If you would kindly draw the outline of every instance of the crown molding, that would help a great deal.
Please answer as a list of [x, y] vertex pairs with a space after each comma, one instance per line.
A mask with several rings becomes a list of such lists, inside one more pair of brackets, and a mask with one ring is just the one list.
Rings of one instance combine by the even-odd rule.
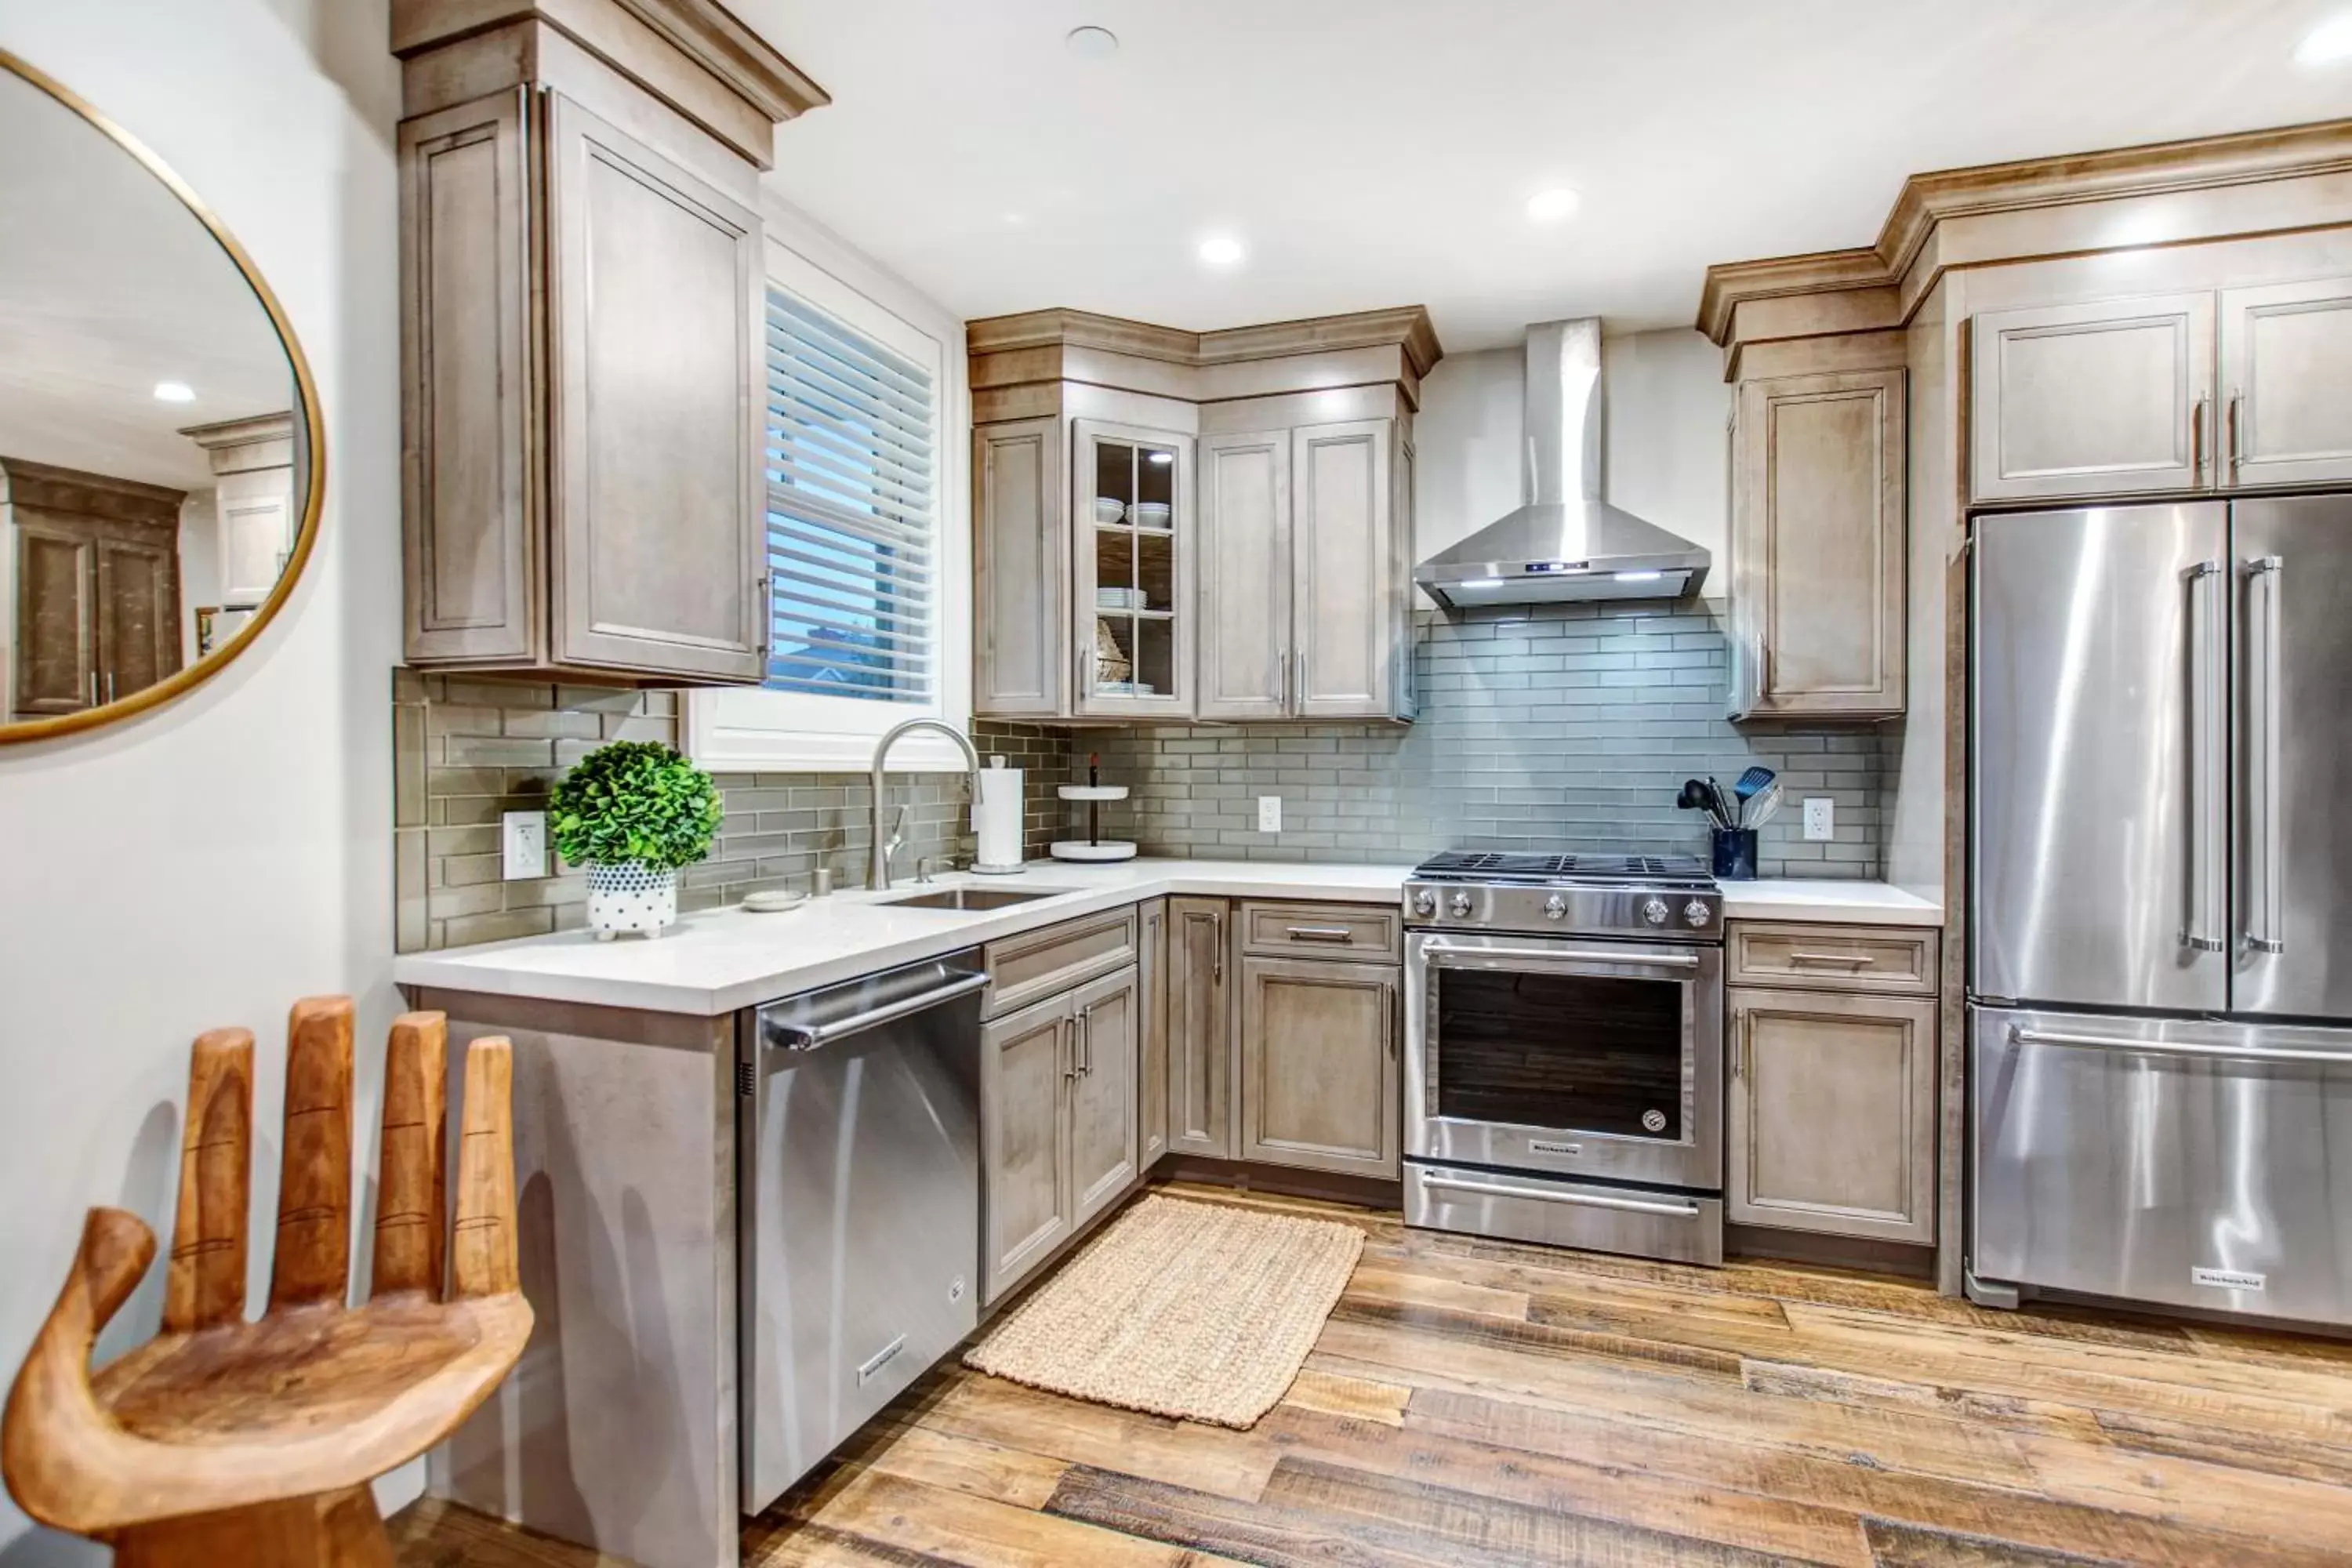
[[831, 102], [830, 95], [717, 0], [618, 0], [623, 6], [737, 93], [780, 122]]
[[1050, 309], [967, 322], [967, 350], [972, 355], [1058, 347], [1084, 348], [1194, 367], [1227, 364], [1352, 349], [1391, 347], [1400, 349], [1415, 376], [1424, 375], [1444, 355], [1426, 308], [1414, 306], [1218, 330], [1198, 333], [1067, 309]]
[[1897, 286], [1928, 249], [1940, 225], [1958, 219], [2352, 171], [2352, 119], [1922, 174], [1907, 179], [1873, 246], [1726, 264], [1707, 268], [1696, 325], [1718, 345], [1729, 345], [1738, 307], [1748, 301]]

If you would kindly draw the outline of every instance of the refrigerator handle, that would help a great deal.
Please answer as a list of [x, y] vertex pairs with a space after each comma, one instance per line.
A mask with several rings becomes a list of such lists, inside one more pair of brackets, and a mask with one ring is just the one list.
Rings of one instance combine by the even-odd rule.
[[2187, 800], [2190, 851], [2187, 913], [2179, 940], [2183, 946], [2200, 952], [2227, 951], [2226, 868], [2221, 864], [2224, 835], [2216, 822], [2226, 809], [2225, 786], [2221, 775], [2223, 693], [2217, 689], [2221, 652], [2214, 635], [2220, 618], [2213, 603], [2227, 583], [2222, 563], [2206, 560], [2188, 568], [2189, 659], [2189, 663], [2190, 748]]
[[2258, 636], [2253, 664], [2260, 683], [2249, 704], [2249, 719], [2259, 725], [2259, 732], [2248, 739], [2249, 807], [2259, 813], [2249, 831], [2252, 858], [2259, 865], [2259, 883], [2247, 900], [2249, 918], [2245, 939], [2251, 952], [2274, 955], [2284, 953], [2284, 858], [2281, 849], [2282, 810], [2281, 793], [2281, 654], [2283, 637], [2283, 557], [2269, 554], [2244, 563], [2249, 580], [2249, 609], [2259, 599], [2262, 608], [2257, 626], [2249, 629]]

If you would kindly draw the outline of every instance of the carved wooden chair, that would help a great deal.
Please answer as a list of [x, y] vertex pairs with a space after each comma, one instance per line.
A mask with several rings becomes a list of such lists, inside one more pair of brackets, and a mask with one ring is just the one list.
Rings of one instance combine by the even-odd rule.
[[278, 1221], [267, 1315], [246, 1319], [253, 1038], [246, 1029], [212, 1030], [195, 1041], [161, 1333], [94, 1373], [89, 1360], [97, 1331], [121, 1306], [155, 1256], [153, 1233], [131, 1213], [94, 1207], [59, 1299], [20, 1368], [0, 1424], [0, 1474], [25, 1511], [50, 1527], [111, 1542], [121, 1568], [240, 1564], [255, 1568], [390, 1567], [393, 1554], [368, 1482], [439, 1442], [487, 1397], [520, 1357], [533, 1319], [518, 1286], [509, 1042], [479, 1039], [467, 1052], [456, 1224], [445, 1246], [446, 1022], [441, 1014], [406, 1014], [394, 1024], [387, 1050], [372, 1298], [356, 1310], [346, 1303], [352, 1194], [352, 1004], [347, 997], [305, 999], [291, 1009]]

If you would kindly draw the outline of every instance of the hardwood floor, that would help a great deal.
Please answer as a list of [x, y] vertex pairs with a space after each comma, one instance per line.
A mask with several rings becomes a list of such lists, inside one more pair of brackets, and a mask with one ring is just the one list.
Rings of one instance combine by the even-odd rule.
[[[1288, 1565], [1759, 1564], [1791, 1561], [1864, 1568], [1989, 1568], [1990, 1564], [2352, 1563], [2352, 1344], [2054, 1309], [1990, 1313], [1906, 1283], [1792, 1266], [1743, 1263], [1715, 1270], [1407, 1231], [1393, 1215], [1180, 1185], [1176, 1194], [1350, 1220], [1368, 1232], [1363, 1260], [1294, 1389], [1253, 1432], [1204, 1427], [1056, 1398], [948, 1365], [933, 1372], [833, 1464], [744, 1530], [744, 1562], [755, 1564], [1171, 1565], [1229, 1561]], [[405, 1568], [576, 1568], [614, 1562], [428, 1502], [393, 1521]]]

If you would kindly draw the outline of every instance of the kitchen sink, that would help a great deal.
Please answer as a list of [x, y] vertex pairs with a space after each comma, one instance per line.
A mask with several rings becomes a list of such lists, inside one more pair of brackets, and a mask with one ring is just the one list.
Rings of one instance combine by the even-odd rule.
[[963, 886], [943, 889], [931, 892], [876, 900], [883, 906], [973, 911], [995, 910], [1056, 896], [1065, 889], [1013, 889]]

